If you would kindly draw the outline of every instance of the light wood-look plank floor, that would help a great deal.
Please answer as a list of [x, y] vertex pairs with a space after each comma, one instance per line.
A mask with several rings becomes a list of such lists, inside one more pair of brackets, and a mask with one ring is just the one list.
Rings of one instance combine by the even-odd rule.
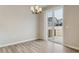
[[72, 53], [79, 52], [74, 50], [73, 50], [69, 48], [63, 46], [59, 44], [48, 41], [40, 40], [34, 40], [36, 41], [32, 41], [18, 44], [5, 47], [0, 48], [0, 53]]

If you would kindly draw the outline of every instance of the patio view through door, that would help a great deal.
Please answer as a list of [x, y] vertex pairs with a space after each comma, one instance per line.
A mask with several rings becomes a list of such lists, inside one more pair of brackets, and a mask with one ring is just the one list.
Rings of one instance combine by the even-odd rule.
[[48, 40], [51, 41], [58, 43], [63, 44], [63, 8], [56, 8], [58, 9], [51, 10], [47, 12], [47, 16], [48, 26]]

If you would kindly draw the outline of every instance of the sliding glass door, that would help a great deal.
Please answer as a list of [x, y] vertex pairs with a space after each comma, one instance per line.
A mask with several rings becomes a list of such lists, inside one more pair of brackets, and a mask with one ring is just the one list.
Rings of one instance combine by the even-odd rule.
[[47, 17], [48, 21], [48, 40], [58, 43], [59, 43], [63, 44], [63, 8], [60, 8], [56, 9], [48, 11]]
[[47, 27], [48, 31], [48, 40], [53, 41], [54, 37], [54, 19], [53, 21], [54, 17], [53, 18], [54, 14], [52, 11], [53, 10], [48, 10], [47, 16], [48, 28]]
[[54, 10], [54, 35], [55, 33], [54, 38], [54, 42], [61, 43], [62, 45], [63, 41], [63, 8], [59, 8], [59, 9]]

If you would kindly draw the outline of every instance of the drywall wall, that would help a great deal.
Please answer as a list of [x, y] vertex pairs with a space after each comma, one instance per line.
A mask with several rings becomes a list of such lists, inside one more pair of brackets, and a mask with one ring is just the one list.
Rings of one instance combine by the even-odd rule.
[[64, 6], [64, 41], [65, 45], [67, 45], [68, 46], [79, 50], [79, 6], [75, 5], [76, 6], [72, 5], [68, 6], [70, 5], [66, 6]]
[[45, 21], [44, 23], [45, 18], [44, 20], [45, 15], [44, 17], [44, 12], [40, 13], [42, 14], [39, 14], [38, 18], [39, 22], [39, 39], [44, 39], [44, 29], [45, 25], [44, 27]]
[[37, 21], [38, 23], [37, 19], [37, 15], [32, 14], [30, 10], [30, 7], [28, 6], [20, 6], [22, 5], [17, 6], [19, 5], [15, 6], [17, 5], [11, 6], [6, 6], [8, 5], [4, 6], [6, 5], [2, 6], [1, 4], [0, 9], [0, 46], [5, 45], [11, 43], [22, 41], [29, 40], [29, 39], [33, 39], [37, 38], [37, 28], [38, 26]]

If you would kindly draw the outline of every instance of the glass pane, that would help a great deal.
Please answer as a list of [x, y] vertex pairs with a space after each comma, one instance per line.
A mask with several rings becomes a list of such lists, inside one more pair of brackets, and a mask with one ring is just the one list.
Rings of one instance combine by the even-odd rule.
[[48, 17], [48, 26], [52, 26], [52, 17]]
[[54, 11], [54, 15], [55, 19], [54, 22], [54, 26], [62, 26], [63, 24], [63, 8], [59, 9], [58, 9]]
[[61, 9], [54, 10], [54, 35], [55, 33], [54, 37], [54, 41], [58, 43], [61, 43], [62, 45], [63, 41], [63, 8], [59, 8]]
[[48, 14], [48, 27], [52, 26], [52, 20], [53, 22], [52, 17], [53, 19], [52, 15], [52, 11], [49, 11]]

